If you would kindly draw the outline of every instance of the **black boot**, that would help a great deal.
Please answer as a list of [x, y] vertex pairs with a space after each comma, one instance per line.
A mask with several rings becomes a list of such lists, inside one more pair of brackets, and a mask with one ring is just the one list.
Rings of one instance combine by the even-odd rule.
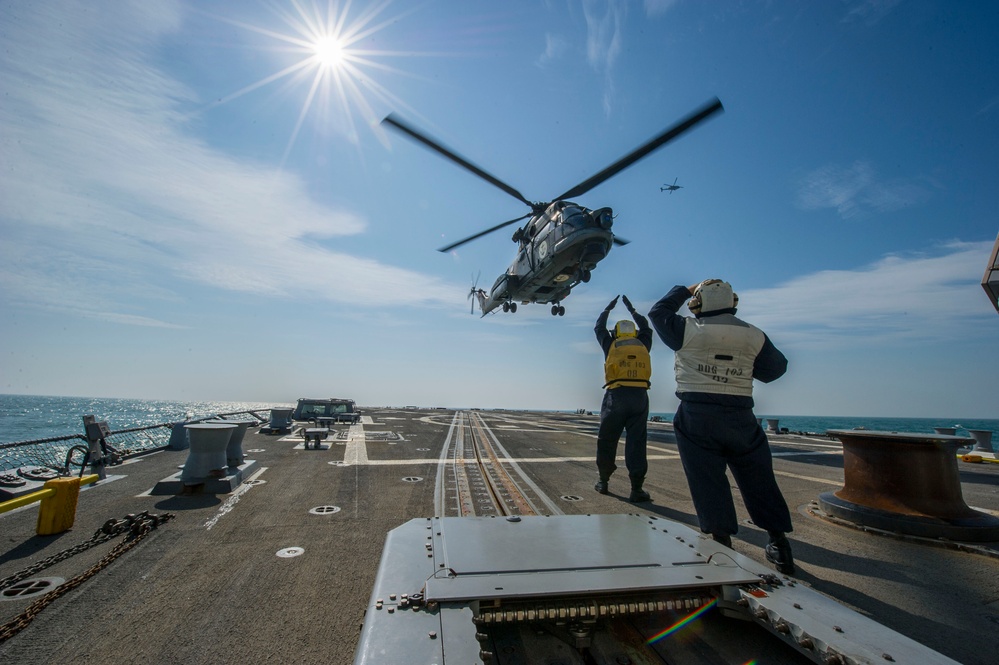
[[628, 500], [633, 503], [647, 502], [651, 501], [651, 497], [648, 492], [644, 491], [643, 488], [644, 478], [631, 477], [631, 492]]
[[728, 534], [712, 534], [712, 539], [716, 542], [725, 546], [725, 547], [732, 548], [732, 543], [731, 536]]
[[773, 564], [780, 574], [792, 575], [796, 572], [790, 544], [783, 532], [770, 532], [770, 541], [765, 547], [765, 554], [767, 561]]
[[601, 494], [608, 494], [608, 486], [609, 480], [601, 478], [594, 484], [594, 490]]

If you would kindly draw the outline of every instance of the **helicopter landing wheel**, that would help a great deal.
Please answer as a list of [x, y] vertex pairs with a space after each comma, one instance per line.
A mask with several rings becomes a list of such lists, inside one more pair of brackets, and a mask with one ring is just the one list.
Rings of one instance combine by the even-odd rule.
[[565, 312], [565, 307], [560, 305], [558, 308], [557, 316], [564, 316]]
[[552, 305], [551, 309], [551, 313], [553, 317], [558, 315], [558, 305]]
[[581, 273], [581, 281], [585, 283], [589, 282], [591, 278], [591, 272], [588, 270], [582, 270]]
[[517, 310], [517, 304], [512, 302], [510, 303], [509, 304], [509, 311], [514, 314]]
[[509, 312], [510, 310], [510, 303], [506, 302], [504, 302], [502, 306], [503, 311], [505, 312]]

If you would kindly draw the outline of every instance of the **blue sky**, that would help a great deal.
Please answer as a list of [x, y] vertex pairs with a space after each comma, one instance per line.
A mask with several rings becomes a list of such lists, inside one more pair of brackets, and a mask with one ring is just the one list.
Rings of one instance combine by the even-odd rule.
[[[758, 414], [998, 417], [999, 319], [979, 286], [999, 224], [999, 4], [869, 0], [861, 2], [526, 1], [316, 2], [312, 0], [84, 3], [5, 1], [0, 8], [0, 308], [0, 393], [289, 402], [304, 396], [347, 396], [367, 405], [597, 409], [602, 393], [602, 358], [591, 328], [608, 300], [623, 292], [644, 312], [674, 285], [724, 277], [740, 295], [740, 315], [764, 329], [791, 360], [786, 377], [756, 390]], [[517, 314], [470, 315], [466, 295], [475, 275], [487, 289], [515, 256], [510, 227], [442, 255], [435, 248], [527, 212], [520, 202], [378, 123], [393, 111], [534, 200], [548, 200], [589, 177], [717, 95], [725, 111], [576, 200], [587, 207], [613, 207], [616, 232], [633, 242], [613, 250], [555, 318], [542, 306], [521, 306]], [[652, 410], [673, 411], [672, 353], [656, 340]], [[320, 62], [313, 45], [330, 32], [340, 36], [341, 64]], [[683, 188], [671, 194], [659, 190], [676, 179]]]

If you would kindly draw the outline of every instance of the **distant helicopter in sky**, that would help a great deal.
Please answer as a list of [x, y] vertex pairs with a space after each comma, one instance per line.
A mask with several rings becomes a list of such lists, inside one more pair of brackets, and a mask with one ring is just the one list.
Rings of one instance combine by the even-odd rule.
[[528, 206], [531, 211], [517, 218], [506, 221], [439, 249], [446, 252], [475, 239], [525, 219], [527, 223], [513, 234], [512, 240], [518, 244], [517, 257], [505, 272], [498, 277], [489, 292], [477, 287], [477, 279], [468, 296], [475, 296], [483, 316], [500, 307], [506, 312], [516, 312], [518, 304], [551, 304], [551, 315], [562, 316], [566, 310], [561, 303], [578, 284], [590, 281], [592, 270], [609, 252], [613, 244], [623, 245], [629, 242], [612, 234], [613, 213], [610, 207], [590, 209], [565, 199], [579, 197], [724, 108], [718, 99], [714, 99], [671, 127], [598, 173], [548, 202], [531, 202], [515, 189], [476, 166], [391, 114], [381, 122], [399, 131], [469, 171]]
[[678, 177], [675, 179], [673, 184], [667, 184], [660, 187], [660, 191], [669, 191], [670, 195], [674, 191], [684, 187], [676, 184]]

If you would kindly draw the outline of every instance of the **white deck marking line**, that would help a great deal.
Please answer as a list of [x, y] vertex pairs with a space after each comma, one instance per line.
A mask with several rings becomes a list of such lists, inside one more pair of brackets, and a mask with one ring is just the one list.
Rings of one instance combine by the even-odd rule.
[[344, 462], [352, 465], [363, 464], [367, 464], [368, 460], [364, 430], [363, 425], [359, 424], [350, 425], [344, 456]]
[[229, 496], [223, 503], [215, 515], [204, 524], [206, 530], [211, 530], [222, 517], [232, 511], [235, 506], [239, 501], [242, 495], [249, 491], [254, 486], [247, 482], [255, 479], [260, 475], [267, 470], [267, 467], [262, 467], [241, 483], [239, 487], [233, 492]]
[[809, 481], [843, 487], [844, 481], [840, 480], [831, 480], [780, 471], [775, 469], [774, 472], [777, 475]]
[[[578, 457], [567, 457], [503, 458], [500, 463], [513, 465], [518, 464], [543, 463], [578, 462], [591, 462], [595, 460], [592, 456]], [[413, 458], [402, 460], [368, 460], [363, 464], [374, 466], [398, 466], [428, 464], [440, 464], [440, 458]], [[681, 458], [677, 455], [648, 455], [648, 460], [656, 460], [677, 461]], [[475, 459], [466, 459], [457, 461], [462, 464], [478, 464]], [[615, 460], [623, 461], [625, 457], [618, 455]], [[486, 461], [485, 464], [491, 464], [491, 461]], [[452, 464], [454, 460], [447, 459]]]
[[446, 494], [445, 485], [446, 468], [448, 464], [448, 454], [452, 444], [451, 443], [458, 424], [459, 412], [455, 412], [450, 425], [441, 453], [440, 457], [435, 460], [427, 460], [426, 463], [437, 463], [437, 475], [435, 479], [434, 502], [434, 509], [435, 515], [444, 516], [445, 507], [444, 503]]

